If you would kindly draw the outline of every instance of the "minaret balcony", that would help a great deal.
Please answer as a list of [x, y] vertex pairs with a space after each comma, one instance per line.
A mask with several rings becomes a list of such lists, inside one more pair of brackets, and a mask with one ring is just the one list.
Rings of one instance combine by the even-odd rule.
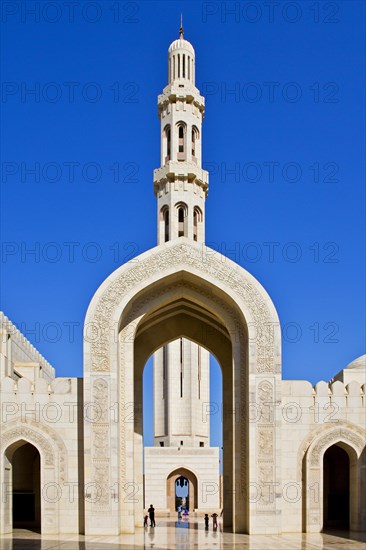
[[198, 107], [201, 112], [204, 112], [205, 106], [205, 100], [203, 96], [201, 96], [199, 91], [196, 87], [191, 84], [186, 80], [179, 81], [175, 81], [171, 84], [164, 88], [163, 93], [158, 96], [158, 109], [160, 113], [164, 106], [168, 103], [175, 103], [178, 101], [184, 101], [188, 103], [194, 103]]
[[197, 166], [194, 162], [169, 161], [162, 167], [154, 170], [154, 192], [157, 193], [162, 184], [169, 182], [173, 182], [176, 180], [183, 180], [189, 183], [195, 183], [201, 187], [202, 187], [207, 197], [208, 189], [208, 172]]

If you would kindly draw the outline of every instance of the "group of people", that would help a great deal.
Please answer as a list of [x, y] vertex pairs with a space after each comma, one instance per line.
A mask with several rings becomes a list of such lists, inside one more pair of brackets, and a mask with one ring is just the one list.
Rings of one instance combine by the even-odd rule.
[[155, 509], [151, 503], [150, 506], [148, 510], [148, 515], [145, 515], [144, 518], [144, 527], [147, 527], [148, 525], [148, 519], [150, 519], [150, 527], [154, 527], [156, 526], [155, 519]]
[[[152, 504], [151, 504], [148, 510], [148, 515], [144, 515], [144, 527], [148, 527], [148, 519], [150, 519], [150, 527], [156, 527], [155, 518], [155, 509]], [[218, 514], [214, 513], [210, 516], [213, 518], [213, 530], [217, 530], [218, 524]], [[209, 517], [207, 512], [204, 517], [205, 526], [205, 530], [209, 530]], [[182, 519], [182, 507], [178, 506], [178, 519]], [[187, 518], [188, 516], [188, 512], [185, 508], [183, 514]]]
[[177, 510], [178, 516], [178, 520], [182, 519], [182, 514], [184, 517], [184, 519], [187, 519], [189, 514], [187, 509], [182, 507], [183, 506], [179, 506]]
[[[213, 530], [216, 530], [218, 526], [217, 517], [218, 519], [218, 514], [214, 513], [210, 516], [213, 518]], [[209, 528], [209, 517], [207, 513], [206, 513], [204, 517], [205, 526], [205, 530], [208, 530]]]

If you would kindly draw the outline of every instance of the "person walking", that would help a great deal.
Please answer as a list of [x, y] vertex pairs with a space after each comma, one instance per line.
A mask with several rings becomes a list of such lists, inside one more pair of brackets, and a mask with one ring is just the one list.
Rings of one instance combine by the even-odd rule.
[[156, 526], [155, 519], [155, 509], [151, 503], [149, 510], [148, 508], [148, 510], [150, 521], [150, 527], [154, 527]]
[[209, 528], [209, 517], [207, 513], [206, 513], [204, 517], [205, 526], [205, 530], [208, 530]]
[[218, 514], [214, 513], [213, 513], [211, 517], [213, 518], [213, 529], [216, 530], [218, 525], [217, 522]]

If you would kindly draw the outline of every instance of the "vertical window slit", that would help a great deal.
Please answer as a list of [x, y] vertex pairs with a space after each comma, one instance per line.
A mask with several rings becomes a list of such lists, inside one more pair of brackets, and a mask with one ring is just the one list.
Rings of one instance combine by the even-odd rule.
[[183, 237], [185, 232], [184, 229], [184, 209], [183, 207], [179, 207], [178, 212], [178, 237]]
[[183, 340], [181, 337], [180, 342], [180, 396], [182, 399], [183, 395]]
[[169, 241], [169, 212], [168, 208], [167, 208], [164, 213], [164, 217], [165, 233], [164, 231], [165, 242]]
[[167, 348], [165, 345], [163, 348], [163, 399], [165, 398], [166, 394], [166, 387], [167, 369]]
[[198, 399], [201, 399], [201, 349], [199, 345], [198, 348]]

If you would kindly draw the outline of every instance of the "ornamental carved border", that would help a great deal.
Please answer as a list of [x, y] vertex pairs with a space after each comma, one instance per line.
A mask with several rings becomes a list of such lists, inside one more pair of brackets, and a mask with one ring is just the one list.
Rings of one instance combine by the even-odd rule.
[[7, 430], [3, 433], [5, 434], [0, 436], [1, 445], [3, 449], [3, 442], [8, 433], [21, 429], [24, 431], [24, 437], [27, 437], [26, 430], [29, 437], [33, 436], [30, 434], [34, 434], [34, 441], [37, 434], [41, 438], [54, 457], [56, 453], [53, 445], [57, 446], [58, 456], [59, 478], [62, 483], [67, 480], [68, 467], [67, 466], [67, 449], [63, 440], [55, 430], [45, 424], [41, 424], [27, 417], [26, 422], [20, 422], [16, 420], [7, 424]]
[[[120, 486], [124, 488], [127, 481], [126, 476], [126, 431], [125, 422], [121, 421], [119, 427], [119, 435], [120, 439], [119, 446], [120, 450], [119, 455], [120, 477]], [[119, 373], [119, 396], [120, 402], [125, 402], [125, 367], [124, 369], [125, 361], [125, 347], [124, 343], [126, 335], [128, 328], [126, 327], [120, 332], [120, 343], [119, 347], [120, 353], [120, 358], [119, 362], [120, 366]]]
[[353, 431], [344, 427], [340, 427], [332, 430], [330, 432], [325, 434], [314, 446], [310, 451], [310, 463], [312, 467], [319, 465], [320, 456], [324, 450], [341, 439], [346, 441], [350, 443], [356, 450], [360, 455], [365, 445], [365, 439], [361, 436], [357, 434]]
[[333, 430], [337, 430], [338, 435], [335, 437], [339, 438], [339, 430], [342, 430], [343, 437], [347, 433], [353, 433], [366, 443], [366, 432], [358, 426], [345, 420], [339, 420], [336, 422], [326, 423], [319, 426], [311, 431], [299, 446], [297, 458], [297, 473], [298, 479], [301, 479], [302, 473], [303, 461], [307, 451], [312, 452], [311, 447], [316, 445], [317, 440], [319, 444], [323, 441], [325, 436], [336, 433]]
[[22, 439], [32, 444], [35, 444], [40, 452], [44, 457], [46, 466], [55, 466], [53, 449], [44, 436], [25, 425], [18, 425], [18, 426], [5, 432], [1, 436], [1, 443], [3, 451], [11, 444]]
[[258, 467], [258, 480], [261, 492], [257, 507], [258, 511], [265, 510], [275, 509], [276, 503], [274, 496], [271, 492], [271, 485], [275, 480], [275, 441], [274, 418], [273, 403], [274, 405], [274, 388], [273, 383], [267, 380], [264, 380], [259, 383], [257, 390], [258, 401], [260, 406], [261, 415], [258, 423], [256, 427], [257, 437], [257, 454], [256, 452]]
[[92, 424], [92, 455], [94, 475], [93, 479], [97, 485], [98, 489], [93, 507], [99, 510], [109, 510], [109, 478], [110, 460], [109, 441], [110, 437], [109, 430], [109, 420], [108, 416], [109, 408], [109, 390], [107, 382], [103, 378], [99, 378], [93, 381], [92, 392], [93, 400], [96, 410], [97, 418]]
[[109, 372], [110, 368], [109, 357], [109, 345], [110, 333], [113, 329], [112, 322], [113, 312], [120, 302], [121, 296], [125, 295], [138, 285], [144, 282], [148, 283], [151, 277], [175, 266], [180, 269], [186, 266], [197, 269], [204, 275], [208, 275], [226, 284], [241, 299], [245, 302], [251, 313], [256, 328], [257, 360], [257, 371], [261, 373], [275, 372], [272, 321], [272, 316], [262, 295], [252, 282], [244, 278], [238, 269], [233, 268], [207, 253], [203, 261], [203, 250], [183, 243], [173, 247], [163, 248], [144, 259], [136, 262], [125, 269], [121, 275], [109, 284], [98, 301], [93, 318], [93, 325], [98, 332], [98, 337], [93, 339], [91, 346], [91, 371], [96, 372]]

